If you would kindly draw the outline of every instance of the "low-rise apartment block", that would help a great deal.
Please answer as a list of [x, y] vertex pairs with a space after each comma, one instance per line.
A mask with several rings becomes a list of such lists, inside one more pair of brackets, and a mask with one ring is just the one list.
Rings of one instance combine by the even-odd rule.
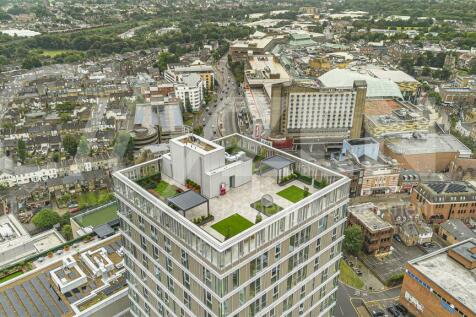
[[348, 221], [349, 225], [357, 225], [361, 227], [364, 235], [364, 250], [368, 253], [377, 256], [383, 256], [391, 254], [391, 241], [394, 233], [394, 229], [392, 225], [386, 222], [376, 214], [380, 211], [372, 202], [358, 205], [349, 206], [349, 214]]

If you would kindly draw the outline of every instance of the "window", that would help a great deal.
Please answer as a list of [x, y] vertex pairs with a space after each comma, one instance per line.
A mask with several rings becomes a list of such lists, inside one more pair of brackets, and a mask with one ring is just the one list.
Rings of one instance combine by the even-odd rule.
[[314, 261], [314, 271], [317, 271], [319, 268], [320, 257], [318, 256], [317, 256]]
[[173, 273], [173, 265], [172, 260], [168, 257], [166, 257], [166, 266], [167, 270], [169, 273]]
[[289, 244], [290, 244], [289, 249], [289, 251], [293, 251], [294, 249], [298, 247], [302, 244], [306, 242], [310, 239], [310, 226], [309, 226], [304, 229], [290, 237]]
[[183, 271], [182, 273], [183, 275], [183, 283], [186, 288], [190, 290], [190, 277], [188, 273], [187, 275], [187, 273]]
[[174, 284], [173, 280], [169, 275], [167, 278], [167, 285], [168, 289], [172, 292], [170, 293], [174, 293]]
[[158, 242], [158, 233], [157, 233], [158, 231], [156, 227], [152, 225], [150, 226], [151, 236], [151, 237], [154, 242]]
[[212, 296], [210, 292], [206, 291], [203, 291], [205, 292], [205, 303], [211, 310], [212, 308]]
[[256, 275], [256, 273], [260, 271], [268, 266], [268, 252], [265, 252], [265, 253], [252, 260], [250, 263], [250, 272], [252, 277]]
[[276, 300], [279, 296], [279, 290], [278, 286], [275, 286], [273, 289], [273, 300]]
[[316, 241], [316, 253], [318, 253], [320, 251], [321, 247], [321, 240], [319, 237]]
[[184, 302], [185, 306], [187, 306], [190, 310], [191, 308], [191, 301], [190, 296], [185, 290], [183, 294]]
[[275, 283], [279, 278], [280, 272], [280, 265], [275, 266], [272, 270], [271, 275], [271, 283]]
[[322, 233], [325, 229], [326, 231], [327, 225], [327, 221], [328, 215], [325, 216], [319, 220], [318, 225], [318, 233]]
[[203, 270], [203, 280], [205, 284], [209, 287], [211, 287], [211, 273], [208, 269], [204, 267]]
[[301, 288], [300, 293], [300, 297], [301, 299], [305, 296], [306, 292], [306, 288], [304, 284]]
[[250, 283], [249, 290], [250, 297], [254, 297], [256, 294], [260, 292], [261, 288], [261, 283], [260, 278], [257, 278], [256, 280]]
[[239, 270], [235, 270], [232, 274], [232, 278], [233, 288], [235, 288], [239, 286]]
[[147, 251], [147, 242], [145, 236], [141, 236], [141, 246], [143, 250]]
[[275, 258], [276, 260], [280, 258], [281, 252], [281, 244], [277, 244], [275, 247]]
[[186, 252], [187, 251], [182, 250], [181, 253], [181, 255], [182, 265], [188, 269], [189, 268], [189, 264], [188, 255]]
[[334, 242], [336, 240], [337, 236], [337, 228], [334, 228], [332, 232], [332, 241]]
[[164, 237], [164, 248], [167, 253], [171, 253], [171, 243], [170, 239], [165, 236]]
[[158, 248], [154, 246], [153, 249], [153, 258], [156, 260], [160, 259], [159, 258], [159, 250]]
[[154, 271], [155, 269], [155, 275], [160, 282], [161, 276], [161, 271], [159, 267], [159, 266], [156, 265]]

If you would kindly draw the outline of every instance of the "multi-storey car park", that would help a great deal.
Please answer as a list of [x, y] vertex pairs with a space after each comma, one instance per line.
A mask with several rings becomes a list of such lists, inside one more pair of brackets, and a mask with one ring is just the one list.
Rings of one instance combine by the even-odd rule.
[[319, 316], [331, 316], [334, 310], [344, 228], [346, 219], [349, 188], [349, 181], [346, 177], [241, 135], [233, 134], [213, 142], [191, 134], [170, 140], [170, 152], [157, 159], [118, 171], [113, 175], [115, 191], [118, 200], [131, 305], [131, 313], [135, 316]]

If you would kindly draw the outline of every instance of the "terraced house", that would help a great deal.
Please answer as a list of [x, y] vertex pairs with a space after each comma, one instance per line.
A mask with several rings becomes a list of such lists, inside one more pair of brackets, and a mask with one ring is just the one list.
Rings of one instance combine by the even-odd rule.
[[349, 181], [346, 177], [241, 135], [234, 134], [212, 142], [195, 135], [189, 134], [170, 140], [170, 152], [157, 159], [118, 171], [113, 175], [123, 236], [125, 264], [128, 274], [129, 294], [132, 316], [195, 316], [199, 317], [250, 316], [332, 316], [334, 308], [349, 190]]

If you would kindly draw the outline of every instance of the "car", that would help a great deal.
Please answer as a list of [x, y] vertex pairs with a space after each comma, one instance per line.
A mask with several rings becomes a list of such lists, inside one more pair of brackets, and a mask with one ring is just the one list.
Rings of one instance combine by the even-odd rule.
[[400, 311], [403, 315], [406, 315], [408, 312], [407, 308], [401, 304], [397, 304], [396, 306], [395, 304], [395, 308]]
[[374, 317], [380, 317], [385, 315], [386, 314], [382, 311], [377, 309], [376, 310], [372, 310], [371, 312], [371, 316]]
[[401, 315], [399, 310], [394, 306], [391, 306], [387, 308], [387, 312], [388, 310], [389, 312], [392, 316], [397, 317]]
[[397, 234], [392, 237], [398, 242], [402, 243], [402, 241], [401, 237]]

